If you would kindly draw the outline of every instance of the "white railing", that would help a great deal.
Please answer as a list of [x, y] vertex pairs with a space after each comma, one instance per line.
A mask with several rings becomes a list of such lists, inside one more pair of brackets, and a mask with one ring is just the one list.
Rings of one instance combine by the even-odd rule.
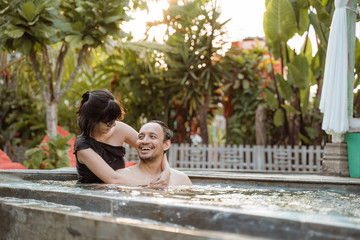
[[[190, 169], [214, 169], [219, 170], [221, 169], [254, 172], [262, 171], [263, 172], [303, 172], [314, 173], [321, 172], [322, 166], [321, 162], [324, 149], [320, 146], [257, 146], [253, 146], [247, 145], [243, 146], [233, 145], [223, 146], [201, 145], [179, 144], [172, 144], [168, 154], [168, 159], [171, 167]], [[136, 150], [128, 147], [127, 146], [126, 160], [137, 162], [138, 159]]]

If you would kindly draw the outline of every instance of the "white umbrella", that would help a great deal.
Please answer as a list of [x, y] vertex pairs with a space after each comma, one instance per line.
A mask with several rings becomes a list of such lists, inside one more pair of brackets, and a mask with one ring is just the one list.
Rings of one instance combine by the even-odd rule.
[[331, 25], [326, 57], [325, 69], [322, 92], [320, 103], [320, 110], [324, 113], [323, 118], [322, 129], [326, 131], [329, 134], [342, 134], [347, 132], [349, 128], [348, 119], [349, 119], [348, 112], [348, 43], [347, 20], [347, 9], [346, 7], [349, 0], [335, 0], [335, 10]]

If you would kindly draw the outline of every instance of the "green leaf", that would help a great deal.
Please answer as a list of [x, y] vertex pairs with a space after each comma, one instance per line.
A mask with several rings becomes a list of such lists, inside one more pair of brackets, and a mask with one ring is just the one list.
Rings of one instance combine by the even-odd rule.
[[317, 82], [311, 69], [312, 68], [309, 68], [308, 75], [308, 81], [310, 86], [312, 86], [316, 84], [317, 84]]
[[36, 147], [37, 148], [31, 148], [27, 150], [26, 151], [24, 155], [27, 157], [29, 157], [34, 154], [41, 151], [40, 149]]
[[274, 115], [273, 121], [275, 126], [278, 127], [283, 126], [285, 121], [285, 117], [283, 112], [282, 109], [277, 109]]
[[33, 3], [28, 1], [29, 2], [25, 2], [18, 10], [20, 15], [24, 18], [29, 22], [33, 21], [36, 15], [35, 12], [35, 7]]
[[320, 27], [320, 22], [318, 18], [317, 19], [317, 15], [312, 12], [310, 12], [309, 17], [311, 23], [314, 28], [317, 35], [320, 41], [323, 46], [327, 46], [327, 37], [325, 35], [324, 30], [323, 32], [321, 25]]
[[6, 29], [5, 32], [5, 34], [12, 38], [19, 38], [24, 35], [25, 29], [18, 27], [12, 24], [9, 24]]
[[104, 18], [105, 25], [106, 24], [107, 24], [118, 21], [119, 20], [123, 17], [119, 15], [116, 16], [111, 16]]
[[306, 132], [311, 139], [315, 139], [318, 135], [318, 133], [311, 127], [305, 127]]
[[304, 142], [307, 144], [310, 144], [311, 143], [310, 139], [303, 135], [304, 134], [299, 133], [299, 138]]
[[9, 5], [4, 8], [5, 9], [0, 10], [0, 13], [1, 15], [5, 13], [10, 7], [10, 5]]
[[264, 14], [263, 26], [265, 34], [266, 39], [268, 39], [272, 44], [272, 46], [279, 46], [279, 42], [287, 42], [295, 33], [297, 28], [297, 24], [295, 14], [291, 4], [288, 0], [271, 0], [266, 6], [266, 10]]
[[98, 30], [103, 34], [105, 35], [107, 32], [107, 31], [104, 27], [100, 26], [99, 26]]
[[357, 81], [355, 82], [354, 87], [355, 89], [358, 86], [360, 78], [359, 75], [360, 77], [360, 43], [359, 38], [356, 38], [355, 47], [355, 67], [354, 65], [356, 72], [356, 73], [358, 77], [357, 76]]
[[50, 26], [48, 26], [44, 23], [38, 23], [33, 27], [31, 29], [31, 34], [38, 38], [50, 39], [54, 37], [56, 38], [56, 29]]
[[265, 88], [266, 97], [265, 99], [271, 109], [275, 109], [278, 108], [278, 101], [276, 97], [270, 90], [266, 89]]
[[309, 68], [308, 64], [307, 59], [304, 55], [297, 55], [290, 64], [288, 64], [289, 75], [290, 75], [292, 80], [295, 87], [300, 88], [304, 88], [308, 86], [308, 76]]
[[86, 36], [83, 41], [84, 44], [90, 45], [94, 44], [94, 39], [90, 36]]
[[313, 74], [317, 75], [321, 69], [321, 65], [320, 61], [319, 50], [312, 59], [311, 64], [311, 69]]
[[240, 80], [236, 79], [234, 83], [234, 84], [233, 88], [236, 89], [238, 89], [240, 86]]
[[189, 111], [190, 115], [196, 110], [196, 100], [193, 98], [191, 98], [190, 101]]
[[83, 25], [84, 24], [80, 21], [78, 21], [76, 22], [71, 25], [72, 29], [79, 32], [82, 31]]
[[308, 30], [308, 29], [310, 22], [308, 11], [308, 8], [303, 8], [299, 10], [299, 16], [298, 23], [299, 35], [303, 35], [304, 32]]
[[316, 10], [317, 16], [317, 17], [321, 23], [325, 24], [328, 27], [330, 27], [332, 18], [331, 17], [329, 13], [328, 13], [326, 8], [322, 2], [321, 0], [309, 0], [312, 6], [314, 6]]
[[80, 33], [78, 32], [77, 32], [73, 29], [71, 24], [60, 19], [56, 19], [53, 21], [53, 25], [54, 27], [59, 29], [64, 32], [71, 33]]
[[70, 46], [75, 48], [76, 47], [80, 46], [81, 44], [81, 36], [79, 35], [69, 35], [65, 37], [65, 41], [70, 44]]
[[41, 152], [38, 152], [31, 156], [32, 165], [37, 167], [38, 168], [42, 162], [43, 160], [46, 156], [45, 154]]
[[[313, 57], [312, 46], [311, 41], [309, 36], [305, 42], [304, 40], [304, 43], [302, 47], [301, 48], [301, 53], [303, 53], [307, 58], [308, 62], [311, 62]], [[306, 50], [305, 48], [306, 46]]]
[[61, 158], [65, 156], [67, 156], [67, 152], [62, 150], [63, 149], [56, 149], [56, 152], [55, 150], [57, 157]]
[[244, 74], [242, 73], [238, 73], [237, 76], [237, 78], [242, 79], [244, 78]]
[[309, 104], [310, 90], [310, 86], [308, 86], [308, 87], [302, 90], [301, 91], [302, 95], [303, 93], [302, 103], [302, 107], [301, 105], [302, 111], [303, 113], [307, 113], [308, 112]]
[[288, 112], [292, 113], [297, 115], [301, 113], [298, 111], [292, 106], [284, 104], [280, 105]]
[[33, 46], [33, 44], [30, 39], [24, 38], [19, 38], [14, 40], [14, 47], [18, 49], [19, 51], [20, 52], [26, 55], [29, 54]]
[[285, 80], [281, 74], [277, 74], [276, 77], [278, 81], [280, 89], [280, 92], [283, 97], [287, 100], [290, 101], [292, 93], [292, 89], [290, 84]]
[[296, 0], [297, 5], [300, 9], [304, 9], [309, 7], [308, 1], [306, 0]]
[[249, 88], [250, 86], [250, 85], [249, 81], [244, 79], [242, 82], [243, 82], [243, 89], [245, 90]]
[[189, 71], [189, 73], [194, 80], [198, 79], [197, 78], [196, 74], [192, 71]]

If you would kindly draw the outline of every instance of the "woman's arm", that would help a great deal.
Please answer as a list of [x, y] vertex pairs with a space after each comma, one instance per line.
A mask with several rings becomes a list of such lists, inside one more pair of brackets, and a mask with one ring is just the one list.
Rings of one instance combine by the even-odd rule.
[[150, 185], [162, 186], [166, 186], [169, 185], [170, 179], [171, 170], [168, 162], [166, 154], [165, 153], [162, 162], [162, 170], [163, 170], [161, 174], [152, 182], [151, 181]]
[[136, 149], [136, 142], [138, 138], [138, 132], [133, 128], [125, 123], [119, 121], [120, 129], [122, 136], [124, 136], [124, 142], [128, 144], [132, 147]]
[[103, 158], [90, 148], [86, 149], [85, 149], [77, 151], [77, 156], [79, 161], [87, 166], [91, 172], [92, 172], [105, 183], [108, 184], [117, 184], [132, 185], [134, 181], [128, 176], [126, 177], [112, 169], [103, 159]]

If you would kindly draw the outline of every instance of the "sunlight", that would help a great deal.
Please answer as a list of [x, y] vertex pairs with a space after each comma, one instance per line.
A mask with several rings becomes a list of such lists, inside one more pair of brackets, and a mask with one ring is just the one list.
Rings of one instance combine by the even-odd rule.
[[245, 0], [220, 0], [219, 4], [221, 11], [220, 20], [223, 21], [231, 19], [225, 26], [225, 28], [228, 32], [229, 41], [241, 41], [245, 38], [252, 37], [264, 37], [263, 22], [263, 17], [265, 10], [265, 0], [253, 0], [249, 1]]
[[[264, 10], [265, 12], [265, 0], [254, 0], [250, 1], [240, 0], [220, 0], [218, 2], [221, 12], [220, 21], [222, 22], [231, 19], [225, 26], [227, 32], [225, 42], [228, 42], [228, 47], [229, 49], [232, 41], [240, 41], [248, 37], [264, 37], [264, 33], [262, 25]], [[141, 40], [145, 39], [146, 26], [146, 22], [157, 21], [162, 21], [163, 17], [163, 10], [168, 9], [169, 5], [167, 0], [159, 0], [155, 2], [150, 0], [148, 3], [149, 11], [136, 11], [131, 14], [132, 20], [121, 25], [125, 32], [131, 32], [134, 37], [134, 40]], [[148, 32], [150, 40], [155, 40], [156, 42], [163, 43], [166, 30], [166, 25], [158, 25], [160, 26], [152, 27]]]
[[[296, 53], [299, 54], [304, 44], [307, 33], [306, 31], [301, 37], [297, 32], [290, 40], [289, 38], [288, 42], [287, 42], [290, 48], [294, 50], [295, 48]], [[317, 52], [316, 34], [314, 28], [311, 26], [309, 30], [309, 37], [311, 45], [312, 51], [312, 56], [314, 56]]]
[[[129, 22], [123, 23], [122, 28], [127, 32], [131, 32], [133, 36], [136, 41], [145, 39], [146, 26], [146, 22], [161, 21], [163, 20], [163, 10], [166, 10], [169, 6], [167, 0], [159, 0], [156, 2], [151, 1], [148, 4], [149, 11], [144, 10], [142, 11], [135, 11], [130, 14], [133, 19]], [[163, 43], [164, 41], [164, 37], [166, 29], [166, 25], [158, 25], [160, 26], [153, 27], [149, 30], [148, 34], [150, 39], [155, 39], [156, 42]]]

